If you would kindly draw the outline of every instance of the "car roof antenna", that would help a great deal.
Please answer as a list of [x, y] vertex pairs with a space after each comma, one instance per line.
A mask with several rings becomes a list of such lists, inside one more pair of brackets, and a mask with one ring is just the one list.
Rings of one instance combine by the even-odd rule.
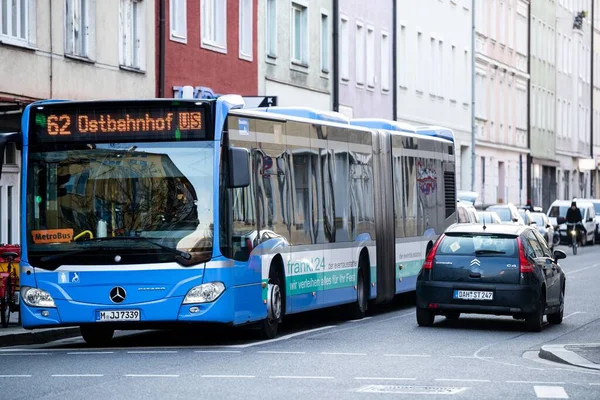
[[486, 228], [486, 222], [485, 213], [483, 216], [483, 229], [485, 232]]

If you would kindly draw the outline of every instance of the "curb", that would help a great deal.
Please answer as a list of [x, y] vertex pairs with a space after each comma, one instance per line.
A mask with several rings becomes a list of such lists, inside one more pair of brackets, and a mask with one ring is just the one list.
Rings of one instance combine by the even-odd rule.
[[5, 347], [19, 345], [23, 345], [42, 344], [53, 341], [68, 338], [75, 337], [80, 335], [79, 327], [68, 327], [64, 328], [58, 328], [34, 330], [29, 331], [23, 329], [17, 332], [4, 335], [0, 335], [0, 347]]
[[600, 365], [592, 362], [580, 356], [574, 352], [566, 349], [566, 346], [596, 347], [600, 347], [600, 345], [584, 345], [571, 344], [567, 345], [545, 345], [541, 347], [539, 354], [540, 358], [559, 363], [571, 365], [578, 367], [596, 370], [600, 370]]

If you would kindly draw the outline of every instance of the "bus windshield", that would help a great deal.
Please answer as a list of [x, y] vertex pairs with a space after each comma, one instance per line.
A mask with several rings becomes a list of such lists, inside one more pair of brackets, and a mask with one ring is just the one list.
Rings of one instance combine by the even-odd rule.
[[141, 237], [149, 240], [111, 240], [110, 247], [122, 253], [133, 252], [144, 254], [146, 262], [173, 261], [174, 253], [162, 250], [154, 243], [191, 253], [193, 262], [207, 261], [211, 254], [213, 231], [213, 160], [214, 142], [122, 143], [93, 144], [72, 146], [67, 150], [52, 148], [48, 151], [32, 152], [29, 156], [27, 197], [28, 244], [32, 259], [59, 252], [80, 250], [83, 244], [87, 246], [86, 257], [98, 264], [98, 254], [107, 250], [98, 238]]

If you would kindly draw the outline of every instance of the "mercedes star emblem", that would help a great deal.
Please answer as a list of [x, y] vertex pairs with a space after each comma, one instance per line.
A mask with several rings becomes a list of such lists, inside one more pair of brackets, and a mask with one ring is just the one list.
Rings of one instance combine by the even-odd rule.
[[124, 301], [126, 296], [126, 292], [124, 288], [120, 287], [114, 287], [110, 292], [110, 298], [113, 303], [120, 303]]

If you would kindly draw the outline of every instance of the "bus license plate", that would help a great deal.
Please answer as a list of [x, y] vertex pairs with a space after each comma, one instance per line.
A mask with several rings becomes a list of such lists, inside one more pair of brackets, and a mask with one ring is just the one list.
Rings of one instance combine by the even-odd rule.
[[106, 310], [104, 311], [96, 311], [96, 322], [113, 321], [140, 321], [140, 310]]
[[476, 291], [458, 290], [454, 290], [454, 299], [469, 300], [493, 300], [493, 292], [489, 291]]

